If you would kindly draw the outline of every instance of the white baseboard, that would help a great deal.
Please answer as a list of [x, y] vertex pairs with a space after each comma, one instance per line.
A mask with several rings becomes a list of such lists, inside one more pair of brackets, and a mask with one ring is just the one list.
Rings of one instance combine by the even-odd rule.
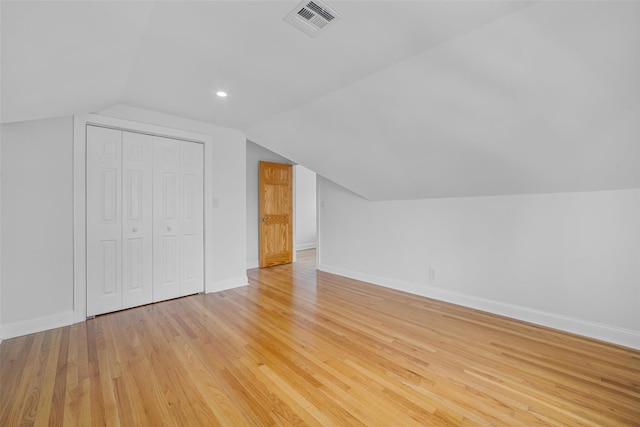
[[239, 287], [245, 286], [249, 285], [247, 276], [242, 276], [240, 277], [222, 280], [210, 283], [206, 287], [206, 293], [218, 292]]
[[53, 315], [39, 318], [3, 324], [1, 334], [2, 332], [2, 339], [7, 339], [24, 335], [45, 331], [51, 329], [72, 325], [74, 320], [73, 311], [68, 311]]
[[319, 265], [318, 270], [362, 281], [389, 288], [488, 312], [580, 335], [640, 350], [640, 332], [573, 318], [566, 316], [536, 310], [525, 307], [495, 301], [427, 286], [423, 286], [413, 283], [329, 265]]
[[300, 244], [296, 245], [296, 251], [304, 250], [309, 249], [313, 249], [317, 247], [317, 246], [316, 242], [310, 242], [312, 243], [308, 243]]
[[253, 260], [251, 261], [247, 261], [247, 267], [246, 265], [247, 270], [252, 269], [259, 268], [259, 261], [257, 260]]

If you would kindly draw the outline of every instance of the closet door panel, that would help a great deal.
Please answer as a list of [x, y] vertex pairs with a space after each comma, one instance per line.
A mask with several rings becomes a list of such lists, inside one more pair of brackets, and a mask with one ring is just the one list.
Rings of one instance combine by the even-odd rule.
[[153, 250], [154, 254], [153, 267], [154, 284], [153, 289], [153, 302], [160, 301], [180, 296], [180, 262], [181, 212], [179, 207], [181, 183], [180, 168], [180, 141], [167, 138], [154, 137], [154, 158], [153, 171], [154, 177], [153, 200]]
[[129, 132], [123, 132], [122, 150], [123, 154], [122, 196], [123, 214], [122, 238], [123, 244], [123, 309], [150, 303], [153, 299], [153, 247], [152, 243], [153, 235], [152, 199], [153, 179], [153, 136]]
[[187, 295], [204, 291], [204, 267], [203, 260], [204, 256], [203, 239], [204, 232], [203, 225], [203, 144], [181, 141], [181, 174], [182, 186], [181, 209], [182, 213], [181, 236], [182, 248], [181, 271], [181, 295]]
[[87, 201], [86, 217], [87, 231], [86, 253], [87, 257], [87, 315], [91, 316], [122, 309], [122, 246], [121, 229], [122, 225], [121, 202], [121, 145], [122, 131], [92, 126], [87, 126], [86, 169]]

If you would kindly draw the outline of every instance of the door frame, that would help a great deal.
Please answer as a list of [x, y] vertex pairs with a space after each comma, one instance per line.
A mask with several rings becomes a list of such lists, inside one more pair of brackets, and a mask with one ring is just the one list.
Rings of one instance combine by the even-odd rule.
[[213, 222], [213, 137], [208, 135], [105, 116], [94, 114], [74, 115], [73, 126], [73, 262], [73, 319], [74, 323], [85, 321], [87, 313], [86, 292], [87, 281], [86, 276], [86, 126], [91, 125], [176, 139], [204, 144], [204, 286], [205, 292], [213, 292], [206, 279], [213, 277], [213, 242], [212, 238]]

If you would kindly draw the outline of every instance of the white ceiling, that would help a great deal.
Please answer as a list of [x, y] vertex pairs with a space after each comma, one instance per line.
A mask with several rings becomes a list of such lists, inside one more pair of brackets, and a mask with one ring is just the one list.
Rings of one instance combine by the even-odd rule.
[[[640, 187], [640, 3], [606, 1], [529, 3], [514, 1], [328, 1], [343, 18], [314, 39], [281, 21], [298, 1], [94, 2], [2, 2], [2, 123], [86, 112], [96, 112], [116, 104], [126, 104], [240, 129], [252, 140], [311, 169], [365, 197], [375, 200], [571, 191]], [[221, 100], [212, 94], [223, 88], [230, 96]]]

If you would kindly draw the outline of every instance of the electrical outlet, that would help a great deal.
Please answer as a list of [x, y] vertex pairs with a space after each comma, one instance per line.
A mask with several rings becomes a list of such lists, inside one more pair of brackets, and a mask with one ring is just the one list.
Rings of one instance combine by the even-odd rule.
[[429, 279], [431, 280], [435, 280], [436, 278], [436, 273], [435, 269], [430, 267], [429, 270]]

